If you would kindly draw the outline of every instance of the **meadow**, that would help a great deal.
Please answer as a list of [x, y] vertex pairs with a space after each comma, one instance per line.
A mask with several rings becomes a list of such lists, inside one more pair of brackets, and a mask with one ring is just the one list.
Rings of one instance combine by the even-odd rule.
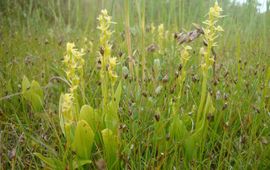
[[270, 169], [270, 163], [270, 4], [268, 0], [266, 12], [257, 12], [257, 0], [251, 0], [241, 6], [229, 0], [221, 0], [217, 2], [213, 0], [85, 0], [0, 0], [0, 169], [96, 169], [100, 170], [111, 169], [241, 169]]

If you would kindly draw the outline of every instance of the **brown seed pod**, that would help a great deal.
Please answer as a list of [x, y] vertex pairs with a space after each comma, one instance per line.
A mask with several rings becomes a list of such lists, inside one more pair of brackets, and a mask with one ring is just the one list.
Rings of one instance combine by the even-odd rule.
[[156, 121], [159, 122], [160, 118], [160, 114], [156, 113], [154, 116]]
[[214, 115], [212, 114], [208, 114], [207, 116], [207, 120], [210, 122], [212, 122], [214, 119]]
[[166, 74], [162, 79], [163, 84], [164, 83], [167, 83], [169, 79], [168, 74]]
[[158, 50], [160, 48], [155, 44], [151, 44], [147, 47], [147, 51], [150, 52], [154, 52]]
[[225, 103], [224, 104], [222, 108], [223, 112], [228, 106], [228, 103], [227, 102]]
[[146, 97], [148, 96], [146, 92], [142, 92], [142, 94], [145, 98]]
[[45, 39], [44, 44], [47, 45], [49, 44], [49, 40], [47, 39]]
[[181, 71], [183, 66], [182, 65], [181, 63], [178, 68], [178, 71]]
[[100, 47], [99, 51], [102, 56], [104, 55], [104, 48], [102, 47]]

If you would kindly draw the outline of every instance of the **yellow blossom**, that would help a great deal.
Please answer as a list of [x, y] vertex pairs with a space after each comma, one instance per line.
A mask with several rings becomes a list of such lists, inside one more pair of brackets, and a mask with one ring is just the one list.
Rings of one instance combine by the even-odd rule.
[[214, 7], [211, 7], [210, 10], [210, 15], [212, 15], [218, 18], [219, 16], [220, 18], [220, 12], [222, 12], [222, 8], [219, 6], [217, 2], [216, 1]]
[[72, 109], [73, 99], [73, 95], [71, 93], [68, 93], [64, 94], [63, 98], [63, 102], [61, 110], [62, 110], [62, 115], [65, 121], [72, 121], [73, 119]]
[[67, 48], [67, 53], [64, 57], [63, 63], [64, 61], [66, 68], [65, 73], [66, 71], [67, 78], [70, 82], [71, 84], [70, 91], [73, 92], [78, 88], [80, 81], [80, 77], [84, 76], [83, 75], [83, 69], [85, 62], [82, 56], [84, 55], [84, 51], [82, 48], [79, 52], [79, 50], [75, 48], [75, 44], [73, 43], [69, 43], [68, 41], [67, 45], [66, 50]]
[[164, 47], [164, 35], [165, 37], [164, 32], [165, 34], [164, 29], [164, 25], [162, 24], [161, 23], [158, 27], [158, 36], [159, 50], [160, 48], [159, 52], [162, 53], [164, 49], [163, 45]]
[[164, 25], [162, 24], [161, 23], [158, 27], [158, 29], [159, 37], [163, 38], [164, 34]]
[[113, 69], [116, 65], [116, 57], [113, 57], [109, 59], [110, 68], [111, 67], [113, 67]]
[[68, 53], [71, 53], [75, 46], [75, 44], [73, 43], [68, 42], [66, 46], [67, 48], [66, 49]]
[[193, 49], [192, 48], [191, 46], [185, 46], [181, 51], [181, 56], [182, 64], [185, 65], [190, 58], [189, 50]]
[[112, 70], [109, 70], [109, 74], [113, 81], [118, 77], [116, 73]]
[[[99, 57], [101, 57], [101, 61], [102, 67], [101, 74], [104, 74], [106, 69], [107, 65], [109, 66], [108, 71], [109, 69], [109, 76], [114, 77], [116, 77], [116, 74], [114, 73], [114, 69], [116, 65], [116, 59], [115, 57], [111, 57], [111, 50], [112, 46], [113, 45], [109, 44], [110, 37], [112, 33], [112, 32], [110, 29], [111, 24], [115, 23], [113, 22], [112, 21], [112, 17], [108, 15], [108, 14], [107, 10], [102, 10], [101, 13], [98, 18], [99, 24], [99, 25], [97, 28], [101, 31], [100, 36], [100, 44], [102, 47], [104, 51], [104, 53]], [[104, 75], [101, 75], [101, 77], [104, 77]]]
[[222, 11], [221, 6], [220, 8], [217, 2], [216, 2], [213, 8], [212, 6], [208, 14], [208, 20], [207, 20], [203, 23], [206, 24], [206, 28], [202, 29], [204, 30], [204, 41], [205, 41], [207, 45], [207, 49], [203, 48], [201, 48], [200, 52], [204, 57], [204, 61], [206, 65], [202, 65], [203, 71], [205, 71], [210, 68], [214, 62], [214, 59], [212, 55], [211, 57], [211, 51], [213, 47], [217, 46], [217, 42], [215, 41], [218, 37], [219, 35], [218, 33], [224, 31], [222, 27], [218, 25], [217, 24], [219, 18], [221, 18], [221, 13]]

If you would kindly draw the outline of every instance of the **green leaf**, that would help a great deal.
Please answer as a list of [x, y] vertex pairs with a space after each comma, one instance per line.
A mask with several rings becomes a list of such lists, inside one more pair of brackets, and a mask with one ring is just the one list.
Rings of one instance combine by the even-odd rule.
[[175, 114], [173, 117], [173, 119], [169, 128], [170, 135], [172, 138], [173, 139], [178, 142], [185, 139], [188, 134], [188, 132], [184, 123], [179, 117], [179, 116]]
[[27, 77], [25, 76], [23, 76], [22, 85], [22, 93], [24, 93], [29, 89], [31, 85]]
[[30, 100], [32, 108], [33, 108], [33, 110], [37, 112], [42, 110], [43, 108], [43, 102], [42, 98], [38, 95], [31, 91], [30, 95], [31, 97], [31, 98], [27, 100]]
[[33, 92], [42, 98], [43, 98], [43, 91], [40, 85], [37, 81], [33, 80], [31, 83], [31, 91]]
[[60, 126], [63, 134], [66, 136], [65, 133], [64, 123], [64, 119], [62, 113], [62, 109], [64, 100], [62, 99], [64, 99], [64, 95], [62, 94], [60, 95], [59, 104], [59, 112]]
[[116, 91], [114, 95], [115, 107], [117, 107], [117, 111], [118, 109], [120, 100], [122, 91], [122, 81], [120, 81], [116, 90]]
[[156, 147], [157, 147], [159, 152], [164, 152], [162, 153], [166, 152], [167, 143], [168, 141], [166, 139], [166, 124], [162, 118], [162, 116], [159, 121], [155, 121], [154, 126], [154, 134], [152, 139], [153, 139], [155, 146]]
[[59, 160], [58, 160], [54, 158], [48, 158], [43, 156], [42, 154], [38, 153], [34, 153], [35, 157], [36, 156], [49, 166], [51, 169], [56, 170], [64, 170], [65, 168], [64, 163]]
[[185, 140], [184, 146], [184, 150], [185, 154], [184, 154], [187, 160], [193, 160], [191, 159], [196, 157], [197, 148], [196, 147], [196, 136], [190, 135], [192, 136], [187, 137]]
[[84, 105], [84, 107], [83, 105], [80, 111], [79, 120], [85, 120], [88, 124], [92, 128], [94, 132], [96, 132], [99, 122], [99, 117], [97, 113], [92, 107], [88, 105]]
[[[210, 93], [208, 93], [205, 105], [203, 112], [203, 116], [196, 125], [195, 131], [192, 135], [194, 136], [201, 137], [202, 133], [206, 127], [207, 123], [207, 120], [206, 115], [209, 111], [210, 107], [213, 107], [213, 106]], [[213, 108], [212, 109], [212, 111], [214, 111]]]
[[112, 104], [115, 102], [110, 102], [112, 103], [109, 103], [107, 110], [107, 112], [105, 114], [105, 120], [106, 128], [112, 129], [111, 130], [115, 133], [117, 133], [118, 129], [119, 121], [119, 119], [117, 111], [118, 111], [114, 105]]
[[88, 160], [89, 159], [91, 155], [91, 151], [94, 140], [94, 135], [93, 131], [86, 121], [84, 120], [80, 120], [77, 125], [75, 132], [75, 134], [74, 141], [72, 146], [73, 150], [77, 153], [77, 155], [79, 158]]
[[7, 82], [6, 86], [6, 90], [10, 93], [14, 92], [13, 91], [12, 85], [13, 83], [12, 84], [11, 80], [10, 78]]
[[104, 147], [106, 162], [108, 169], [119, 169], [117, 168], [117, 164], [118, 156], [117, 158], [118, 145], [118, 141], [117, 137], [113, 132], [113, 131], [109, 129], [105, 129], [100, 133], [102, 133], [103, 143], [104, 143]]
[[29, 102], [30, 102], [32, 107], [34, 111], [41, 111], [43, 108], [43, 91], [41, 87], [38, 82], [34, 80], [30, 83], [27, 77], [25, 76], [24, 75], [22, 82], [22, 94], [25, 99]]
[[90, 160], [74, 160], [73, 163], [74, 168], [77, 169], [85, 165], [90, 164], [93, 162]]

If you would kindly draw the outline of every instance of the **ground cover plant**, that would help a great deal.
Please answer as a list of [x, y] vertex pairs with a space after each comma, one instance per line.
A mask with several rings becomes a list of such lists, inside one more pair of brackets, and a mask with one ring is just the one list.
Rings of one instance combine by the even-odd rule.
[[38, 1], [2, 0], [0, 4], [0, 104], [0, 169], [232, 169], [270, 169], [270, 124], [270, 22], [269, 1], [265, 12], [258, 12], [257, 1], [249, 1], [241, 6], [232, 1], [146, 0], [116, 0], [112, 1], [100, 0], [59, 0]]

